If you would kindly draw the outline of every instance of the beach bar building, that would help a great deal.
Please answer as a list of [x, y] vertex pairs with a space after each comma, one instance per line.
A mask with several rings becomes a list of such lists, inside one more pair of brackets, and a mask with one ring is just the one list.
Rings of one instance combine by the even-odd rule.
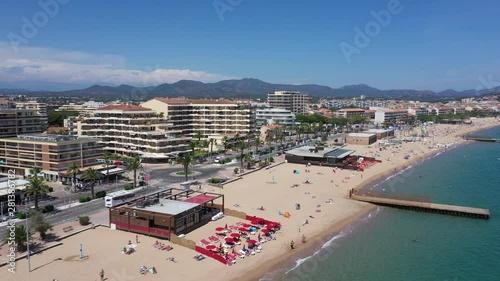
[[200, 227], [209, 222], [214, 215], [224, 211], [224, 195], [207, 192], [201, 192], [171, 188], [171, 189], [161, 191], [142, 197], [119, 206], [114, 207], [109, 210], [111, 228], [121, 230], [153, 236], [166, 239], [170, 239], [171, 234], [179, 235], [187, 233]]
[[373, 133], [351, 133], [346, 136], [346, 143], [348, 144], [361, 145], [369, 145], [376, 142], [377, 140], [377, 135]]
[[353, 150], [349, 150], [337, 148], [332, 148], [316, 146], [303, 146], [285, 152], [285, 159], [290, 163], [304, 164], [319, 165], [319, 164], [326, 165], [333, 165], [341, 163], [346, 158], [354, 152]]

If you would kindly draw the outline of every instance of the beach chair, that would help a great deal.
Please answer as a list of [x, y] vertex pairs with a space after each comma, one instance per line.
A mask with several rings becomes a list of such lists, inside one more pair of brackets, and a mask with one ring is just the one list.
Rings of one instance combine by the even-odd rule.
[[207, 246], [211, 244], [210, 242], [204, 239], [202, 239], [201, 241], [200, 239], [200, 244], [206, 247]]
[[220, 241], [220, 239], [215, 236], [211, 235], [213, 236], [208, 237], [210, 238], [208, 239], [214, 243], [216, 243]]

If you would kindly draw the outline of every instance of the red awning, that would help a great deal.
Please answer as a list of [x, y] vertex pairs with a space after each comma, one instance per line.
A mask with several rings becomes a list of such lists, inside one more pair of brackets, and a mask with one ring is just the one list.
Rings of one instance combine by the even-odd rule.
[[207, 195], [201, 194], [184, 200], [184, 202], [196, 203], [197, 204], [203, 204], [208, 202], [217, 197], [212, 195]]

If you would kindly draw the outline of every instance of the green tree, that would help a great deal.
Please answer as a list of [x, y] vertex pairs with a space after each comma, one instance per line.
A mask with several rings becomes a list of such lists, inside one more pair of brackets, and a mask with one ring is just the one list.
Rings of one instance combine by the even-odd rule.
[[39, 233], [41, 238], [44, 239], [46, 238], [46, 232], [50, 230], [52, 230], [52, 226], [45, 220], [45, 217], [41, 211], [36, 211], [31, 214], [30, 219], [30, 225], [34, 231]]
[[70, 116], [77, 116], [80, 114], [76, 111], [49, 111], [47, 115], [48, 123], [49, 126], [53, 126], [62, 127], [64, 124], [64, 119], [66, 119]]
[[250, 169], [251, 164], [253, 161], [252, 156], [250, 154], [246, 154], [243, 158], [243, 163], [244, 161], [247, 165], [247, 169]]
[[203, 132], [202, 134], [199, 130], [197, 133], [196, 131], [195, 137], [198, 141], [199, 143], [201, 140], [201, 138], [204, 138]]
[[[33, 232], [31, 228], [28, 232], [24, 224], [18, 224], [20, 225], [16, 225], [13, 232], [14, 236], [14, 241], [17, 246], [17, 251], [19, 252], [23, 252], [27, 250], [26, 244], [28, 240], [28, 236], [31, 241], [31, 239]], [[8, 243], [10, 242], [9, 237], [11, 237], [12, 233], [10, 228], [6, 228], [6, 234], [4, 239], [4, 243]]]
[[109, 183], [109, 170], [112, 163], [113, 155], [110, 151], [105, 151], [103, 156], [104, 160], [105, 161], [103, 166], [105, 167], [107, 172], [106, 175], [107, 182]]
[[137, 186], [137, 171], [143, 169], [143, 167], [138, 157], [135, 157], [131, 159], [127, 166], [127, 170], [129, 171], [133, 171], [134, 179], [134, 188], [138, 187]]
[[177, 161], [183, 166], [183, 168], [185, 175], [185, 181], [188, 181], [189, 167], [193, 162], [193, 157], [189, 154], [185, 154], [181, 156], [180, 156]]
[[213, 153], [213, 146], [216, 145], [217, 145], [217, 143], [216, 139], [211, 138], [209, 141], [210, 147], [210, 155], [214, 154]]
[[76, 176], [81, 173], [80, 168], [80, 166], [76, 163], [71, 163], [67, 169], [68, 175], [69, 173], [72, 177], [72, 183], [75, 193], [76, 191]]
[[25, 195], [32, 196], [33, 196], [34, 200], [35, 209], [38, 210], [38, 208], [39, 196], [40, 196], [49, 192], [49, 186], [45, 184], [44, 179], [36, 175], [37, 176], [30, 176], [28, 179], [28, 183], [25, 190], [24, 191]]
[[240, 152], [240, 158], [241, 168], [243, 168], [243, 159], [244, 151], [248, 146], [249, 145], [245, 142], [241, 141], [239, 142], [238, 142], [236, 146], [237, 148]]
[[197, 145], [198, 147], [197, 142], [193, 141], [192, 141], [189, 143], [189, 146], [192, 151], [192, 154], [194, 157], [196, 150]]
[[222, 140], [223, 146], [224, 146], [224, 150], [228, 150], [227, 149], [229, 142], [229, 138], [226, 136], [224, 136]]
[[92, 199], [95, 196], [94, 191], [95, 182], [100, 178], [100, 175], [98, 171], [92, 168], [88, 168], [88, 169], [84, 171], [82, 175], [82, 179], [87, 182], [90, 183]]

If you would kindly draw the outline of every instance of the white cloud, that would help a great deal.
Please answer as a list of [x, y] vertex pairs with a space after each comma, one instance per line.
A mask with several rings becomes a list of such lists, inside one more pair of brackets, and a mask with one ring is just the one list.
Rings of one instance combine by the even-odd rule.
[[205, 82], [212, 82], [237, 78], [223, 75], [185, 69], [166, 69], [157, 67], [140, 70], [125, 69], [125, 58], [114, 55], [96, 55], [82, 52], [33, 47], [20, 47], [18, 52], [14, 53], [8, 43], [0, 42], [0, 81], [7, 82], [40, 81], [59, 83], [91, 83], [101, 82], [119, 85], [124, 84], [136, 86], [152, 86], [164, 83], [172, 83], [184, 79]]

